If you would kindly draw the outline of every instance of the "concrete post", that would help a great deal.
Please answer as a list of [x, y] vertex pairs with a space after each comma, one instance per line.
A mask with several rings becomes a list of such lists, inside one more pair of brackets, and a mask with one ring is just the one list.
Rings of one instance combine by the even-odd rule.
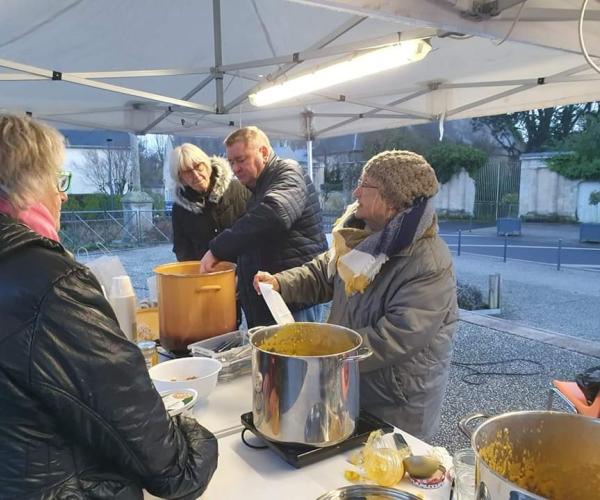
[[122, 197], [122, 203], [124, 212], [125, 228], [125, 236], [134, 235], [141, 241], [144, 233], [152, 228], [152, 218], [153, 198], [148, 194], [141, 191], [134, 191], [128, 193]]
[[501, 277], [500, 273], [489, 274], [488, 308], [493, 309], [500, 309], [501, 305]]

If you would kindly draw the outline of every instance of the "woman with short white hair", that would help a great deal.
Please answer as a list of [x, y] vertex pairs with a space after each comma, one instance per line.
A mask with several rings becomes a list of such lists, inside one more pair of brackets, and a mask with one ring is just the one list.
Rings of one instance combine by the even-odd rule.
[[171, 176], [175, 183], [175, 197], [172, 214], [173, 236], [173, 249], [178, 261], [193, 260], [200, 260], [207, 250], [210, 240], [232, 225], [245, 212], [246, 202], [250, 195], [249, 191], [235, 178], [227, 160], [216, 156], [210, 157], [200, 148], [190, 143], [184, 143], [173, 150], [170, 163]]
[[115, 316], [92, 272], [75, 261], [59, 242], [60, 206], [67, 198], [70, 176], [61, 172], [64, 155], [64, 140], [58, 131], [32, 119], [0, 114], [0, 325], [0, 498], [54, 498], [143, 499], [142, 488], [162, 498], [196, 498], [204, 491], [217, 465], [217, 443], [214, 436], [192, 419], [170, 418], [149, 377], [142, 352], [120, 330]]

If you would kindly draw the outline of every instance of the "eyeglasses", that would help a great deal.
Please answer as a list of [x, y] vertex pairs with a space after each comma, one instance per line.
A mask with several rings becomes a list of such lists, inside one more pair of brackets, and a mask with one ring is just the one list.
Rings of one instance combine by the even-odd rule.
[[57, 183], [57, 187], [59, 192], [64, 192], [68, 191], [69, 187], [70, 187], [72, 174], [71, 172], [60, 172], [58, 176]]
[[190, 177], [194, 174], [199, 174], [207, 168], [205, 164], [203, 163], [196, 163], [198, 164], [193, 164], [191, 168], [183, 170], [180, 171], [180, 175], [183, 176], [190, 176]]
[[357, 186], [357, 188], [366, 189], [379, 189], [379, 186], [372, 185], [365, 182], [364, 179], [360, 178], [358, 183]]

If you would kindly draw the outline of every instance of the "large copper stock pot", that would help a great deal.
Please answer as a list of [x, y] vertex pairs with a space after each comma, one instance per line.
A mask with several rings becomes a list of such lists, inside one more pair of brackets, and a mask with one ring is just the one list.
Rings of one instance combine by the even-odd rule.
[[237, 321], [235, 267], [234, 263], [220, 262], [217, 272], [201, 273], [199, 260], [160, 265], [154, 269], [157, 276], [160, 334], [160, 344], [171, 351], [183, 351], [191, 343], [235, 330]]

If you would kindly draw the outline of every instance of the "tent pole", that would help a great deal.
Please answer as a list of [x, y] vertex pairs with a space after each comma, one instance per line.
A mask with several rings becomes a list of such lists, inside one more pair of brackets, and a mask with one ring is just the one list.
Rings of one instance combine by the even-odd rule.
[[[377, 114], [381, 110], [377, 109], [372, 110], [367, 112], [345, 120], [321, 130], [318, 131], [318, 135], [322, 134], [358, 120], [364, 118], [370, 117]], [[405, 102], [430, 92], [431, 91], [428, 87], [427, 89], [422, 89], [394, 101], [386, 104], [386, 106], [394, 106], [401, 103]]]
[[139, 158], [139, 148], [138, 139], [137, 135], [133, 133], [129, 133], [130, 145], [131, 156], [132, 172], [131, 171], [132, 177], [133, 191], [141, 191], [141, 180]]
[[68, 73], [63, 73], [4, 59], [0, 59], [0, 67], [11, 69], [43, 77], [49, 80], [58, 81], [64, 81], [79, 85], [108, 91], [141, 98], [200, 111], [214, 112], [214, 108], [207, 106], [178, 99], [162, 95], [98, 81], [94, 80], [76, 77]]
[[312, 140], [308, 139], [310, 140], [307, 140], [307, 147], [306, 145], [307, 153], [307, 159], [308, 173], [311, 180], [312, 182], [313, 178], [313, 166], [312, 145]]
[[[140, 133], [142, 135], [147, 133], [171, 114], [173, 111], [172, 109], [168, 109], [159, 116], [145, 127]], [[195, 87], [182, 98], [184, 100], [188, 100], [192, 97], [198, 92], [212, 81], [215, 76], [211, 75], [206, 78], [198, 85]]]
[[224, 112], [224, 93], [222, 64], [222, 50], [221, 13], [220, 0], [213, 0], [213, 24], [214, 46], [215, 76], [216, 98], [216, 113], [219, 114]]
[[312, 145], [312, 129], [313, 113], [309, 111], [305, 111], [303, 115], [305, 122], [306, 145], [307, 159], [307, 167], [309, 178], [313, 181], [313, 168]]

